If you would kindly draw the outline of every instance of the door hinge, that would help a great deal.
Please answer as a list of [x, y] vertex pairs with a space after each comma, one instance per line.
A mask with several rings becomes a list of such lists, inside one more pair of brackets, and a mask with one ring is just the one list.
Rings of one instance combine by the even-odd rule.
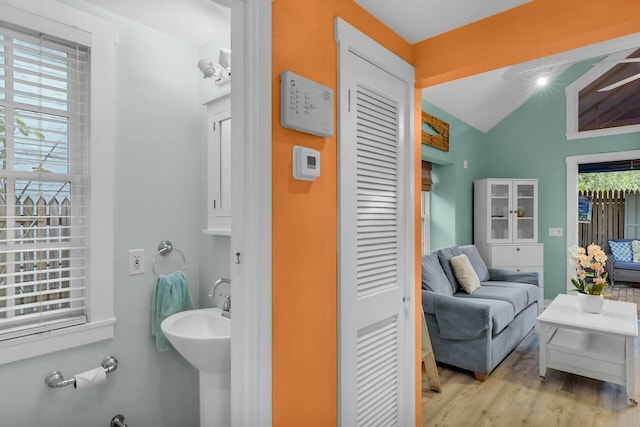
[[213, 130], [215, 133], [216, 129], [216, 122], [213, 122]]
[[352, 111], [351, 110], [351, 91], [349, 88], [348, 93], [348, 112]]

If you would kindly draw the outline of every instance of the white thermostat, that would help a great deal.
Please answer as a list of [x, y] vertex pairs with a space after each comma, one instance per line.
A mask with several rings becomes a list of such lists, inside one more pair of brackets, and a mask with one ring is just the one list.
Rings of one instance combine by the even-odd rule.
[[325, 137], [333, 136], [333, 125], [334, 115], [333, 111], [334, 99], [332, 89], [289, 71], [281, 72], [281, 126], [310, 134]]
[[320, 176], [320, 152], [309, 148], [298, 146], [293, 146], [293, 177], [298, 180], [313, 181]]

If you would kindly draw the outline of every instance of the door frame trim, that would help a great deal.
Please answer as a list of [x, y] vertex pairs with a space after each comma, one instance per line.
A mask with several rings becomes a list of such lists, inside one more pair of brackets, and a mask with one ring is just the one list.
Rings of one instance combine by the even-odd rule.
[[[566, 247], [578, 246], [578, 188], [577, 184], [578, 174], [578, 168], [580, 164], [605, 162], [640, 158], [640, 150], [628, 150], [630, 151], [610, 152], [572, 156], [566, 157], [566, 198], [567, 202], [566, 209]], [[567, 262], [565, 281], [567, 294], [575, 288], [568, 279], [574, 275], [574, 270], [571, 264]]]
[[232, 229], [230, 249], [233, 311], [231, 350], [231, 425], [235, 427], [251, 426], [268, 427], [272, 425], [272, 175], [272, 5], [272, 0], [233, 0], [231, 6], [234, 76], [231, 83], [232, 125]]

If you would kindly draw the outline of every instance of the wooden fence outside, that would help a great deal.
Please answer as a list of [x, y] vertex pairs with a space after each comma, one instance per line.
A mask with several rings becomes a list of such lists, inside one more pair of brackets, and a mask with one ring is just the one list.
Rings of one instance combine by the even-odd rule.
[[[70, 287], [69, 282], [70, 250], [63, 247], [70, 242], [70, 228], [71, 206], [69, 199], [65, 197], [61, 202], [55, 197], [47, 201], [41, 196], [35, 201], [30, 197], [16, 198], [13, 207], [16, 216], [8, 217], [7, 213], [11, 211], [4, 196], [0, 195], [0, 268], [0, 308], [15, 306], [15, 312], [0, 311], [0, 318], [29, 314], [43, 310], [61, 309], [68, 307], [68, 303], [42, 305], [44, 301], [61, 300], [68, 297], [68, 292], [58, 292]], [[50, 250], [37, 248], [38, 244], [53, 244]], [[25, 250], [15, 251], [23, 245]]]
[[617, 190], [608, 190], [604, 191], [588, 191], [584, 192], [580, 191], [578, 196], [589, 198], [592, 202], [592, 214], [590, 223], [579, 223], [579, 245], [586, 248], [590, 243], [595, 243], [601, 246], [606, 252], [610, 252], [608, 241], [615, 239], [624, 238], [625, 223], [625, 200], [629, 191]]

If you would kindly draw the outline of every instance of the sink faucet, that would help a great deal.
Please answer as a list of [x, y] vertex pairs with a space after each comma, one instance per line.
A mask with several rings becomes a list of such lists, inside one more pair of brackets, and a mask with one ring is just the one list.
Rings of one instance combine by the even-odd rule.
[[[230, 314], [231, 306], [231, 296], [223, 293], [216, 294], [225, 298], [222, 309], [222, 316], [227, 318], [231, 318], [231, 312]], [[208, 295], [210, 297], [215, 297], [218, 286], [224, 283], [231, 284], [231, 280], [227, 278], [219, 278], [213, 285]]]

